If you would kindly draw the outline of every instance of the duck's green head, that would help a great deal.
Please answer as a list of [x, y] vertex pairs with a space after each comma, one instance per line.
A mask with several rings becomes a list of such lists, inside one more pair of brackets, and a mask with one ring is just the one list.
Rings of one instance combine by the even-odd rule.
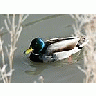
[[45, 45], [44, 41], [40, 38], [37, 38], [33, 39], [29, 48], [30, 49], [28, 49], [25, 51], [23, 52], [26, 54], [28, 54], [32, 52], [36, 54], [37, 54], [41, 53], [39, 52], [43, 50], [42, 49], [46, 46]]

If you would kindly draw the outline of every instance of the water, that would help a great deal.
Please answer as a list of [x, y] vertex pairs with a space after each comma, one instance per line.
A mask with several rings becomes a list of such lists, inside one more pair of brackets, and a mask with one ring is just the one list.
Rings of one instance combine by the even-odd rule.
[[[40, 37], [44, 39], [42, 40], [46, 40], [55, 37], [65, 37], [70, 36], [74, 33], [72, 28], [71, 25], [74, 24], [74, 21], [69, 15], [65, 14], [55, 14], [57, 15], [51, 14], [31, 14], [23, 24], [23, 30], [20, 37], [18, 42], [17, 45], [18, 49], [15, 51], [14, 60], [14, 67], [15, 71], [13, 74], [12, 79], [12, 83], [33, 83], [34, 81], [39, 82], [41, 81], [37, 79], [40, 77], [38, 76], [43, 76], [44, 78], [44, 82], [47, 83], [81, 83], [83, 82], [84, 74], [77, 68], [77, 64], [78, 65], [82, 67], [83, 67], [82, 53], [76, 60], [77, 55], [74, 55], [73, 62], [74, 60], [74, 63], [70, 65], [71, 64], [68, 64], [67, 60], [57, 61], [59, 62], [45, 63], [41, 63], [31, 62], [28, 58], [28, 56], [24, 55], [23, 52], [29, 47], [31, 40], [37, 37]], [[8, 44], [10, 39], [8, 34], [6, 34], [3, 38], [5, 42], [4, 45], [5, 47], [7, 43]], [[7, 17], [4, 15], [0, 15], [0, 27], [4, 26], [3, 20]], [[8, 61], [7, 56], [6, 58], [6, 64]], [[76, 61], [78, 58], [78, 62], [75, 63], [75, 59]], [[1, 57], [0, 60], [1, 62]]]

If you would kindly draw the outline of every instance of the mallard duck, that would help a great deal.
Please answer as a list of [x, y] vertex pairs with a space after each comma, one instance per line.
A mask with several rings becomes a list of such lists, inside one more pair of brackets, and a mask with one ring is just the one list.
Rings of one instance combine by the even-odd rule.
[[76, 53], [82, 49], [84, 45], [86, 45], [87, 42], [84, 37], [80, 38], [74, 37], [69, 37], [67, 38], [53, 38], [44, 42], [41, 38], [37, 38], [33, 39], [29, 48], [25, 51], [24, 50], [24, 54], [30, 54], [29, 59], [30, 57], [30, 60], [37, 62], [49, 62], [56, 61], [71, 57], [71, 55]]

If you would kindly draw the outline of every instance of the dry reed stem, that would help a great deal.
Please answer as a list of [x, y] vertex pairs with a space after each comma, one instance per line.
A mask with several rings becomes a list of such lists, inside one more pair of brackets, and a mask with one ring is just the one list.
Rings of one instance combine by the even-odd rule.
[[[1, 34], [0, 35], [0, 50], [2, 57], [2, 65], [4, 65], [5, 64], [4, 57], [3, 44], [4, 42], [1, 38], [3, 34], [4, 33]], [[0, 30], [0, 33], [1, 33], [2, 29], [3, 31], [3, 26]]]
[[[29, 15], [24, 15], [20, 14], [19, 17], [18, 24], [16, 24], [15, 19], [16, 21], [16, 17], [14, 13], [11, 21], [8, 13], [7, 17], [8, 18], [4, 20], [4, 22], [6, 29], [9, 33], [10, 35], [11, 43], [9, 49], [7, 46], [6, 48], [6, 52], [8, 56], [9, 60], [9, 64], [10, 70], [7, 74], [6, 71], [6, 67], [5, 70], [5, 74], [3, 71], [3, 73], [5, 77], [4, 78], [9, 76], [7, 75], [10, 75], [8, 79], [7, 77], [7, 80], [4, 80], [3, 78], [4, 83], [7, 82], [5, 83], [10, 83], [11, 81], [12, 72], [14, 71], [13, 66], [13, 59], [15, 50], [17, 49], [16, 44], [17, 43], [19, 38], [22, 31], [22, 23], [28, 16]], [[2, 45], [3, 44], [1, 38], [0, 39], [0, 43], [1, 45], [0, 46], [2, 54], [2, 65], [5, 65], [4, 58], [4, 54], [3, 50]], [[2, 71], [1, 69], [1, 74], [3, 79]]]
[[2, 39], [3, 32], [2, 34], [1, 31], [3, 30], [3, 26], [0, 30], [0, 50], [1, 55], [2, 59], [2, 67], [3, 65], [2, 70], [0, 66], [1, 78], [3, 79], [4, 83], [8, 83], [8, 78], [5, 76], [3, 75], [6, 74], [6, 70], [3, 70], [7, 67], [3, 64], [5, 64], [4, 56], [3, 45], [4, 41]]
[[[79, 15], [81, 14], [77, 14], [75, 15], [71, 15], [73, 19], [74, 18], [76, 22], [76, 25], [74, 25], [74, 31], [76, 32], [74, 32], [76, 36], [81, 37], [79, 36], [85, 35], [85, 37], [89, 40], [88, 44], [84, 47], [84, 53], [83, 51], [84, 55], [84, 69], [81, 70], [84, 70], [85, 76], [86, 76], [84, 80], [85, 83], [96, 83], [96, 15], [92, 14], [86, 14], [82, 15], [84, 14]], [[83, 29], [83, 34], [82, 32]]]

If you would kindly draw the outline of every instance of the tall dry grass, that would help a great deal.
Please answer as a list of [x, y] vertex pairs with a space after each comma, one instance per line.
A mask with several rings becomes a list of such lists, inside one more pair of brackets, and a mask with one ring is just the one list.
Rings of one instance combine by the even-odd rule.
[[75, 19], [75, 25], [73, 25], [74, 32], [76, 36], [80, 37], [81, 36], [85, 36], [86, 40], [87, 38], [89, 42], [87, 44], [84, 48], [84, 53], [83, 51], [84, 55], [83, 53], [84, 59], [84, 69], [81, 69], [79, 66], [78, 68], [85, 73], [85, 75], [84, 82], [87, 83], [96, 83], [96, 15], [92, 14], [78, 14], [74, 15], [71, 15], [72, 18]]
[[[16, 44], [17, 43], [19, 38], [22, 31], [22, 24], [26, 19], [28, 16], [29, 15], [26, 15], [20, 14], [18, 18], [18, 22], [16, 25], [16, 16], [17, 15], [13, 14], [11, 19], [10, 20], [10, 16], [11, 15], [7, 14], [7, 18], [4, 20], [5, 28], [8, 32], [10, 34], [10, 38], [11, 44], [8, 44], [6, 47], [6, 51], [8, 58], [9, 61], [8, 64], [5, 64], [4, 56], [3, 45], [4, 41], [2, 39], [2, 35], [5, 33], [2, 33], [3, 27], [1, 28], [0, 33], [0, 51], [2, 59], [2, 67], [0, 67], [1, 77], [0, 79], [5, 83], [10, 83], [11, 82], [12, 72], [14, 71], [13, 67], [13, 63], [14, 53], [16, 49], [17, 49]], [[7, 65], [9, 65], [9, 72], [6, 72]], [[7, 47], [8, 46], [10, 47]]]

